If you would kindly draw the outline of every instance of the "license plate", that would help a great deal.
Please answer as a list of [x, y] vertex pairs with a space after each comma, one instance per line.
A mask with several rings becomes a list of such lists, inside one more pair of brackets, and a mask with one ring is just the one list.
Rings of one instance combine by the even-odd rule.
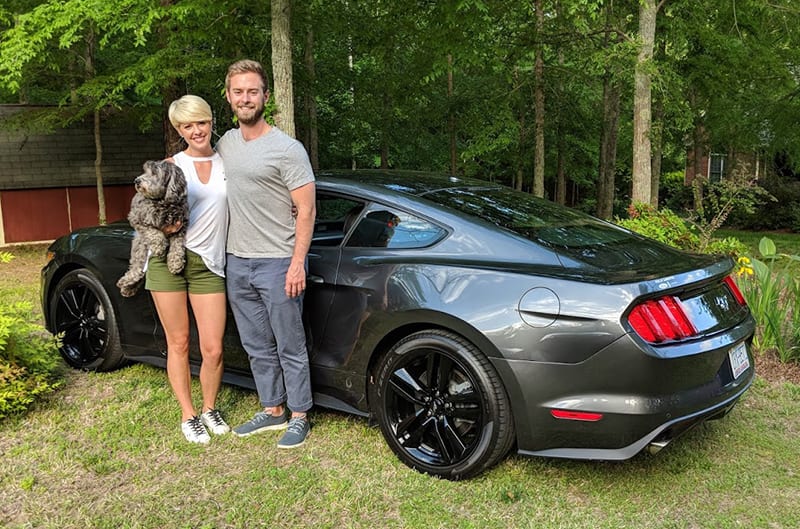
[[740, 343], [729, 351], [729, 359], [734, 379], [737, 378], [750, 367], [750, 364], [745, 343]]

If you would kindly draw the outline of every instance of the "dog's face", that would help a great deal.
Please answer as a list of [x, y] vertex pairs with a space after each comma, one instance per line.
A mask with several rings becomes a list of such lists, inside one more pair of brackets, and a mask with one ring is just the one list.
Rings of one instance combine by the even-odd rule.
[[152, 200], [164, 200], [171, 202], [183, 199], [186, 195], [186, 184], [184, 176], [179, 168], [172, 163], [164, 161], [147, 161], [144, 165], [144, 173], [135, 179], [134, 183], [136, 191], [145, 197]]

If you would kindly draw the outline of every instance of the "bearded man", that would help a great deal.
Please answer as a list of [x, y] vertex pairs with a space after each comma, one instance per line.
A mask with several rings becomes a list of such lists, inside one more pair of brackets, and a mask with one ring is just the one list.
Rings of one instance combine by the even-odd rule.
[[263, 111], [270, 95], [263, 67], [257, 61], [241, 60], [229, 66], [225, 82], [227, 98], [240, 126], [225, 133], [216, 146], [225, 163], [230, 221], [228, 231], [226, 277], [227, 294], [244, 348], [247, 352], [262, 408], [247, 422], [232, 430], [241, 437], [272, 430], [286, 430], [278, 444], [278, 448], [293, 448], [303, 445], [310, 430], [307, 413], [313, 405], [308, 354], [302, 318], [302, 302], [306, 284], [307, 255], [311, 241], [315, 217], [315, 177], [307, 154], [302, 144], [266, 122]]

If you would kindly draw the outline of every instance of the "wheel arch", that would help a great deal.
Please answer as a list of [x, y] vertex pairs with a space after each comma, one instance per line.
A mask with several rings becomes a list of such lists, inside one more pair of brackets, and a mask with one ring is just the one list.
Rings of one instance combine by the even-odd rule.
[[42, 286], [43, 290], [41, 294], [42, 302], [42, 311], [46, 329], [52, 333], [54, 330], [53, 323], [51, 319], [51, 299], [54, 291], [65, 276], [70, 273], [76, 270], [87, 269], [96, 275], [88, 264], [74, 261], [69, 261], [58, 266], [49, 276], [48, 282]]
[[[368, 388], [374, 381], [375, 370], [381, 359], [394, 345], [407, 336], [424, 330], [441, 330], [455, 334], [474, 345], [493, 365], [492, 358], [501, 356], [498, 348], [478, 330], [467, 322], [447, 314], [436, 311], [424, 310], [405, 314], [402, 320], [392, 329], [388, 332], [372, 347], [365, 373], [365, 393], [367, 409], [371, 410], [370, 398]], [[500, 377], [504, 390], [508, 394], [504, 379]], [[371, 417], [373, 412], [369, 411]]]

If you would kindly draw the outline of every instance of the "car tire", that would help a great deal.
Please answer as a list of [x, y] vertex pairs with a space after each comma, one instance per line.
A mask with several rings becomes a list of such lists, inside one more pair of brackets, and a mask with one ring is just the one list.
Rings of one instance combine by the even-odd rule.
[[496, 371], [486, 357], [472, 344], [458, 335], [442, 330], [430, 330], [415, 333], [398, 342], [378, 362], [370, 389], [371, 409], [388, 444], [403, 463], [420, 472], [452, 480], [469, 478], [496, 464], [508, 451], [513, 443], [514, 429], [508, 397]]
[[49, 302], [49, 317], [53, 331], [60, 339], [59, 351], [66, 362], [74, 368], [95, 371], [111, 371], [124, 364], [125, 358], [120, 344], [116, 313], [109, 297], [102, 284], [93, 273], [85, 269], [70, 271], [57, 283]]

